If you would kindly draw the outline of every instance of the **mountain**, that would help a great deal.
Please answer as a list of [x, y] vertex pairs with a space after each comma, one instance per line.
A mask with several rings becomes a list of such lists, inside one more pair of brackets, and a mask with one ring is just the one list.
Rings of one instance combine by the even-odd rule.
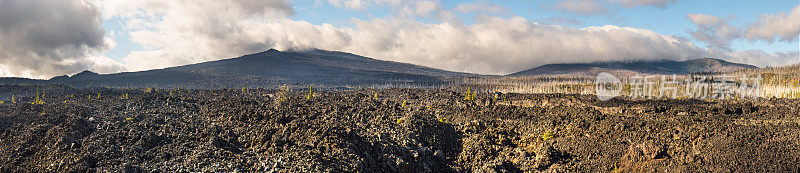
[[136, 72], [128, 72], [112, 74], [99, 74], [89, 71], [84, 71], [71, 76], [59, 76], [45, 81], [31, 80], [26, 82], [42, 82], [52, 84], [63, 84], [75, 87], [100, 86], [127, 87], [150, 87], [155, 86], [169, 88], [180, 86], [187, 86], [191, 88], [233, 88], [244, 85], [253, 87], [258, 86], [268, 88], [272, 88], [283, 85], [297, 86], [306, 85], [314, 85], [318, 87], [329, 88], [356, 86], [405, 85], [436, 85], [443, 84], [448, 78], [468, 76], [473, 74], [453, 72], [410, 64], [373, 59], [348, 53], [318, 50], [294, 51], [280, 51], [272, 49], [267, 51], [235, 58], [160, 69]]
[[665, 60], [655, 61], [624, 61], [608, 62], [586, 63], [560, 64], [550, 64], [519, 72], [507, 75], [510, 76], [523, 76], [546, 75], [595, 75], [601, 72], [610, 72], [620, 74], [647, 73], [648, 74], [678, 74], [701, 73], [722, 73], [745, 69], [757, 69], [758, 67], [750, 65], [734, 63], [719, 59], [707, 58], [682, 61]]
[[[45, 80], [18, 78], [0, 78], [0, 84], [60, 84], [76, 87], [96, 87], [100, 86], [121, 87], [146, 87], [173, 88], [180, 86], [192, 88], [218, 89], [223, 88], [238, 88], [242, 86], [273, 88], [284, 85], [297, 87], [311, 85], [320, 88], [344, 88], [398, 86], [408, 85], [417, 86], [433, 86], [445, 84], [464, 77], [486, 77], [486, 75], [453, 72], [405, 63], [379, 60], [343, 52], [318, 50], [290, 51], [280, 51], [272, 49], [263, 52], [227, 59], [153, 70], [110, 74], [100, 74], [89, 71], [84, 71], [71, 76], [60, 76]], [[638, 73], [661, 74], [683, 74], [699, 72], [728, 72], [743, 69], [756, 69], [756, 66], [733, 63], [717, 59], [706, 58], [684, 61], [663, 60], [659, 61], [631, 61], [566, 64], [550, 64], [508, 75], [507, 76], [556, 75], [595, 75], [601, 72], [610, 72], [616, 75], [622, 75]]]

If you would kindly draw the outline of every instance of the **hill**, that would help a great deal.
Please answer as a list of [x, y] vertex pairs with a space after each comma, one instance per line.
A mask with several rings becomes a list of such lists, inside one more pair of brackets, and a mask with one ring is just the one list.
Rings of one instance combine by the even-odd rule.
[[442, 84], [447, 78], [465, 76], [471, 74], [453, 72], [404, 63], [378, 60], [349, 53], [319, 50], [295, 51], [280, 51], [272, 49], [267, 51], [235, 58], [160, 69], [136, 72], [128, 72], [112, 74], [98, 74], [90, 71], [86, 71], [70, 76], [60, 76], [47, 80], [34, 80], [14, 78], [4, 78], [1, 83], [38, 83], [61, 84], [77, 87], [100, 86], [129, 87], [149, 87], [156, 86], [168, 88], [179, 86], [216, 89], [221, 88], [233, 88], [244, 85], [254, 87], [272, 88], [284, 85], [294, 86], [313, 85], [319, 87], [332, 88], [362, 86], [407, 85], [425, 86]]
[[585, 63], [559, 64], [550, 64], [519, 72], [507, 75], [510, 76], [523, 76], [546, 75], [595, 75], [601, 72], [626, 73], [670, 74], [708, 73], [720, 73], [731, 72], [744, 69], [757, 69], [758, 67], [750, 65], [734, 63], [719, 59], [707, 58], [698, 59], [683, 61], [664, 60], [656, 61], [625, 61], [607, 62]]

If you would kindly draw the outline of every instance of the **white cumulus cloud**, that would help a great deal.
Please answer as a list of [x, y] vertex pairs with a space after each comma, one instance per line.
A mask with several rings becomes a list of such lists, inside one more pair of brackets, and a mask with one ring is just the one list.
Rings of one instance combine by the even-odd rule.
[[760, 39], [772, 42], [776, 40], [791, 42], [797, 39], [798, 35], [800, 35], [800, 4], [788, 13], [781, 13], [773, 15], [764, 15], [760, 17], [759, 21], [749, 26], [746, 31], [745, 36], [750, 39]]
[[687, 14], [687, 18], [694, 23], [697, 29], [689, 32], [689, 34], [697, 40], [706, 43], [711, 48], [718, 48], [720, 49], [731, 50], [730, 43], [732, 40], [737, 39], [742, 37], [742, 31], [737, 27], [733, 26], [729, 24], [727, 19], [723, 19], [712, 15], [704, 14], [697, 14], [691, 13]]
[[[656, 60], [663, 59], [682, 60], [707, 57], [718, 58], [764, 66], [790, 62], [789, 53], [769, 53], [757, 50], [737, 51], [726, 49], [729, 45], [725, 40], [735, 39], [735, 33], [742, 34], [723, 19], [710, 15], [692, 14], [686, 16], [699, 28], [692, 33], [696, 40], [709, 44], [709, 48], [698, 46], [686, 38], [660, 34], [646, 29], [609, 25], [580, 28], [557, 25], [541, 24], [519, 16], [501, 17], [483, 16], [468, 24], [456, 17], [454, 10], [462, 13], [494, 11], [491, 4], [459, 4], [453, 9], [444, 9], [439, 1], [424, 0], [403, 2], [384, 0], [352, 2], [363, 4], [389, 4], [395, 14], [380, 18], [362, 19], [352, 18], [350, 24], [339, 26], [328, 24], [314, 24], [293, 18], [294, 10], [289, 0], [270, 0], [216, 1], [212, 0], [176, 1], [143, 0], [139, 1], [100, 0], [103, 12], [93, 3], [81, 1], [50, 0], [52, 5], [31, 5], [31, 1], [4, 0], [0, 17], [0, 45], [0, 75], [13, 76], [48, 76], [73, 73], [85, 69], [91, 69], [99, 72], [134, 71], [175, 66], [241, 56], [273, 48], [282, 50], [315, 48], [348, 52], [375, 58], [416, 64], [455, 71], [488, 74], [507, 74], [551, 63], [574, 63], [625, 60]], [[132, 41], [143, 46], [144, 50], [132, 51], [120, 63], [96, 54], [114, 47], [115, 32], [105, 33], [99, 22], [116, 16], [124, 21], [124, 30]], [[64, 20], [56, 16], [44, 15], [53, 10], [65, 10], [77, 19]], [[41, 16], [15, 16], [19, 10], [38, 12]], [[435, 21], [419, 19], [425, 16], [436, 16]], [[39, 29], [52, 27], [65, 28], [61, 30]], [[350, 3], [345, 0], [327, 3]]]
[[104, 57], [98, 56], [102, 51], [112, 48], [114, 43], [105, 37], [105, 31], [101, 24], [100, 8], [93, 1], [73, 0], [38, 0], [34, 1], [22, 0], [1, 0], [0, 5], [0, 65], [0, 75], [7, 76], [16, 76], [45, 79], [58, 75], [75, 73], [85, 69], [91, 69], [103, 73], [119, 72], [125, 69], [120, 64]]
[[[375, 58], [416, 64], [455, 71], [488, 74], [507, 74], [551, 63], [573, 63], [624, 60], [655, 60], [664, 59], [681, 60], [708, 57], [726, 59], [738, 62], [750, 62], [762, 66], [781, 62], [759, 61], [758, 58], [776, 57], [780, 55], [760, 52], [737, 52], [703, 48], [684, 38], [661, 34], [645, 29], [609, 25], [581, 28], [540, 24], [518, 16], [502, 18], [486, 16], [478, 19], [473, 24], [463, 24], [458, 18], [436, 22], [425, 22], [409, 16], [426, 14], [443, 16], [453, 13], [442, 8], [439, 1], [406, 1], [393, 7], [399, 15], [365, 20], [353, 18], [351, 25], [337, 26], [326, 24], [314, 24], [289, 17], [293, 12], [285, 3], [271, 3], [242, 13], [243, 6], [233, 1], [211, 1], [200, 3], [177, 1], [124, 1], [121, 6], [109, 7], [119, 9], [112, 15], [125, 17], [132, 40], [149, 48], [141, 51], [135, 51], [123, 59], [123, 63], [131, 70], [146, 70], [234, 57], [274, 48], [282, 50], [315, 48], [348, 52]], [[713, 26], [721, 22], [692, 16], [698, 25]]]

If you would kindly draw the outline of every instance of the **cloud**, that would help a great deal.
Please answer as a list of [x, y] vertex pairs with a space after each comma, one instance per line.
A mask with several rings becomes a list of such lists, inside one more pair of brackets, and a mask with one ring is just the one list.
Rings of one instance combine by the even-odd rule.
[[565, 12], [572, 12], [582, 14], [604, 14], [608, 11], [602, 4], [594, 0], [565, 0], [552, 7], [558, 10]]
[[109, 39], [105, 39], [105, 32], [101, 25], [101, 20], [99, 8], [93, 2], [76, 0], [41, 0], [37, 1], [17, 0], [2, 0], [0, 4], [0, 65], [0, 74], [7, 76], [17, 76], [35, 78], [48, 78], [58, 74], [70, 74], [86, 69], [96, 69], [101, 72], [117, 72], [124, 69], [112, 60], [94, 55], [112, 47], [114, 43], [109, 43]]
[[[0, 8], [0, 75], [47, 78], [57, 75], [74, 73], [86, 69], [103, 73], [144, 70], [229, 58], [273, 48], [282, 50], [316, 48], [349, 52], [375, 58], [424, 65], [447, 70], [488, 74], [506, 74], [550, 63], [573, 63], [624, 60], [651, 60], [664, 59], [681, 60], [705, 57], [719, 58], [762, 66], [782, 65], [794, 61], [796, 52], [783, 52], [769, 53], [758, 50], [731, 51], [727, 42], [743, 32], [729, 25], [725, 19], [703, 14], [690, 14], [686, 17], [698, 26], [691, 34], [695, 39], [710, 44], [709, 48], [702, 48], [683, 38], [660, 34], [644, 29], [609, 25], [578, 28], [559, 25], [540, 24], [518, 16], [502, 17], [483, 16], [466, 25], [453, 12], [443, 8], [439, 1], [404, 1], [382, 0], [351, 2], [363, 5], [388, 4], [395, 14], [384, 18], [352, 19], [351, 25], [337, 26], [326, 24], [313, 24], [306, 21], [291, 19], [295, 12], [289, 0], [267, 0], [216, 1], [212, 0], [176, 1], [145, 0], [139, 1], [107, 0], [99, 1], [103, 12], [94, 2], [75, 0], [53, 0], [31, 1], [1, 0]], [[100, 20], [118, 17], [124, 21], [124, 28], [132, 41], [143, 46], [144, 50], [134, 51], [122, 59], [122, 63], [103, 57], [101, 53], [116, 46], [113, 32], [105, 33]], [[791, 14], [766, 15], [746, 31], [758, 33], [747, 38], [761, 38], [760, 33], [770, 30], [765, 38], [783, 37], [796, 31], [786, 31], [768, 27], [771, 23], [795, 19], [797, 8]], [[462, 13], [496, 13], [501, 8], [481, 1], [476, 3], [461, 3], [453, 9]], [[423, 16], [435, 16], [440, 21], [418, 20]], [[352, 3], [344, 0], [337, 3]], [[543, 19], [556, 21], [561, 19]]]
[[545, 18], [536, 20], [537, 21], [545, 24], [560, 25], [572, 26], [577, 25], [583, 25], [583, 22], [579, 20], [571, 18], [561, 17], [547, 17], [549, 18]]
[[798, 63], [798, 52], [779, 52], [771, 53], [765, 52], [761, 50], [747, 50], [743, 51], [721, 52], [710, 51], [711, 54], [719, 54], [715, 57], [739, 63], [742, 63], [754, 65], [761, 67], [776, 66], [781, 66]]
[[[413, 23], [401, 23], [384, 20], [358, 21], [357, 28], [351, 29], [353, 42], [362, 44], [353, 44], [340, 48], [332, 47], [328, 49], [344, 50], [385, 59], [426, 65], [451, 70], [490, 74], [506, 74], [550, 63], [568, 63], [636, 59], [645, 60], [668, 59], [685, 59], [704, 56], [705, 50], [693, 45], [690, 41], [663, 35], [647, 30], [627, 27], [607, 26], [580, 28], [536, 24], [520, 17], [512, 17], [507, 19], [491, 18], [472, 25], [455, 25], [447, 23], [435, 24]], [[370, 35], [380, 35], [384, 38], [368, 37]]]
[[504, 14], [508, 13], [508, 9], [507, 9], [503, 6], [496, 5], [491, 3], [488, 3], [484, 1], [478, 1], [480, 2], [461, 3], [457, 4], [454, 8], [454, 10], [463, 13], [471, 13], [475, 12], [485, 14]]
[[723, 19], [712, 15], [704, 14], [697, 14], [691, 13], [687, 15], [687, 19], [694, 23], [697, 29], [689, 32], [689, 34], [697, 40], [704, 43], [708, 44], [708, 47], [722, 49], [727, 50], [731, 50], [730, 43], [732, 40], [737, 39], [742, 37], [742, 32], [739, 28], [732, 26], [728, 23], [727, 19]]
[[567, 13], [575, 13], [583, 15], [591, 15], [606, 14], [610, 11], [617, 10], [616, 5], [620, 5], [630, 9], [639, 7], [643, 7], [650, 6], [659, 8], [664, 9], [671, 4], [675, 3], [678, 0], [562, 0], [551, 8]]
[[328, 3], [340, 8], [343, 8], [355, 10], [362, 10], [369, 7], [388, 6], [395, 14], [403, 17], [416, 18], [428, 18], [441, 19], [449, 17], [448, 15], [455, 15], [453, 14], [444, 14], [440, 0], [327, 0]]
[[798, 35], [800, 35], [800, 4], [789, 13], [781, 13], [773, 15], [762, 15], [759, 20], [747, 28], [745, 35], [748, 39], [752, 40], [759, 39], [771, 42], [777, 40], [791, 42], [797, 39]]
[[[501, 18], [495, 17], [485, 17], [469, 25], [457, 22], [428, 23], [402, 16], [365, 20], [353, 19], [352, 26], [337, 27], [329, 24], [315, 24], [259, 13], [241, 14], [235, 5], [225, 4], [230, 2], [208, 2], [203, 5], [191, 5], [172, 2], [156, 6], [159, 1], [141, 4], [125, 4], [126, 8], [131, 5], [148, 5], [131, 11], [135, 15], [127, 21], [138, 21], [131, 28], [130, 34], [133, 41], [152, 49], [132, 52], [123, 62], [131, 69], [142, 70], [194, 63], [232, 57], [273, 48], [281, 50], [313, 48], [344, 51], [381, 59], [419, 64], [450, 70], [489, 74], [506, 74], [550, 63], [605, 61], [629, 59], [682, 59], [702, 57], [704, 50], [683, 39], [662, 35], [648, 30], [614, 26], [579, 28], [537, 24], [520, 17]], [[411, 3], [411, 7], [422, 7], [412, 13], [444, 13], [437, 4]], [[162, 13], [156, 9], [171, 9]], [[128, 13], [117, 14], [124, 17]]]
[[408, 5], [403, 7], [403, 14], [410, 16], [426, 16], [434, 12], [441, 10], [441, 6], [440, 2], [436, 1], [413, 1], [412, 5]]
[[629, 8], [631, 8], [643, 6], [652, 6], [664, 9], [669, 5], [674, 3], [678, 0], [607, 0], [610, 2], [615, 2], [623, 5]]
[[363, 0], [328, 0], [329, 3], [335, 6], [340, 7], [344, 7], [354, 9], [362, 9], [366, 4], [366, 0], [362, 1]]
[[[265, 1], [253, 0], [227, 1], [208, 0], [180, 1], [143, 0], [138, 1], [111, 0], [103, 2], [103, 9], [108, 12], [107, 17], [117, 16], [124, 20], [132, 41], [141, 45], [148, 50], [134, 51], [122, 60], [126, 67], [134, 71], [173, 66], [219, 59], [260, 51], [270, 47], [274, 43], [263, 33], [269, 28], [258, 28], [268, 21], [281, 20], [290, 16], [294, 13], [291, 3], [285, 0], [269, 0]], [[282, 33], [270, 33], [277, 35], [286, 35]]]
[[346, 8], [350, 9], [361, 10], [367, 7], [372, 6], [387, 4], [391, 6], [399, 6], [404, 3], [403, 2], [402, 0], [327, 0], [328, 3], [337, 7], [342, 8]]
[[689, 13], [686, 17], [696, 25], [701, 26], [712, 26], [717, 25], [728, 22], [716, 16], [705, 14], [699, 14]]
[[[760, 50], [751, 50], [735, 51], [730, 48], [731, 41], [746, 38], [753, 39], [762, 39], [772, 42], [777, 37], [787, 39], [783, 41], [792, 41], [798, 33], [791, 33], [799, 31], [790, 31], [792, 27], [794, 21], [787, 21], [794, 14], [766, 15], [762, 16], [761, 20], [753, 23], [747, 29], [730, 25], [727, 19], [720, 18], [712, 15], [704, 14], [697, 14], [689, 13], [686, 18], [695, 24], [696, 29], [688, 31], [690, 35], [700, 42], [708, 44], [708, 48], [705, 56], [708, 57], [724, 59], [735, 62], [755, 65], [760, 67], [775, 66], [779, 66], [798, 63], [797, 56], [799, 52], [773, 52], [771, 53]], [[798, 8], [794, 8], [793, 13], [800, 15]]]
[[[288, 17], [293, 13], [290, 8], [280, 5], [266, 5], [247, 12], [241, 12], [243, 7], [232, 1], [183, 2], [179, 1], [125, 1], [114, 8], [121, 10], [111, 14], [125, 19], [132, 41], [143, 45], [148, 49], [133, 52], [123, 59], [125, 66], [133, 70], [145, 70], [229, 58], [274, 48], [283, 50], [315, 48], [348, 52], [375, 58], [423, 65], [447, 70], [487, 74], [507, 74], [551, 63], [574, 63], [625, 60], [658, 60], [662, 59], [681, 60], [706, 57], [722, 58], [738, 62], [779, 63], [754, 59], [783, 57], [783, 54], [775, 54], [753, 51], [736, 52], [724, 50], [701, 48], [688, 39], [661, 34], [645, 29], [609, 25], [579, 28], [556, 25], [539, 24], [518, 16], [505, 17], [483, 17], [470, 24], [451, 20], [442, 20], [438, 22], [427, 22], [407, 16], [426, 13], [446, 16], [453, 13], [443, 9], [437, 1], [405, 1], [393, 11], [400, 14], [382, 18], [362, 19], [352, 19], [351, 25], [337, 26], [326, 24], [314, 24]], [[697, 17], [696, 22], [704, 26], [720, 23]]]

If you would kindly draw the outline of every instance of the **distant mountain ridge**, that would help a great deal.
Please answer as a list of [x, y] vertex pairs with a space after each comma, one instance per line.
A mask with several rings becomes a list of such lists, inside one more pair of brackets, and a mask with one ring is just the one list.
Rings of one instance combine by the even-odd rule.
[[262, 52], [233, 58], [167, 68], [135, 72], [127, 72], [112, 74], [99, 74], [89, 71], [84, 71], [71, 76], [60, 76], [45, 80], [19, 79], [5, 78], [2, 83], [34, 83], [63, 84], [75, 87], [100, 86], [109, 86], [122, 87], [126, 86], [141, 87], [158, 85], [164, 87], [187, 86], [193, 88], [232, 88], [232, 86], [258, 86], [266, 88], [284, 85], [315, 85], [321, 87], [365, 86], [374, 85], [435, 85], [443, 83], [445, 78], [468, 76], [475, 74], [453, 72], [405, 63], [379, 60], [343, 52], [327, 51], [314, 49], [301, 51], [280, 51], [272, 49]]
[[[179, 86], [208, 89], [235, 88], [243, 86], [270, 88], [286, 85], [291, 86], [301, 86], [312, 85], [323, 88], [352, 88], [376, 86], [431, 86], [442, 85], [464, 77], [492, 77], [488, 75], [482, 75], [449, 71], [405, 63], [379, 60], [344, 52], [317, 50], [283, 51], [271, 50], [239, 57], [166, 68], [135, 72], [127, 72], [111, 74], [100, 74], [89, 71], [84, 71], [71, 76], [64, 75], [45, 80], [18, 78], [0, 78], [0, 84], [60, 84], [76, 87], [97, 87], [101, 86], [138, 88], [158, 86], [164, 88], [173, 88]], [[684, 74], [698, 72], [726, 72], [744, 69], [753, 69], [758, 67], [750, 65], [733, 63], [717, 59], [705, 58], [685, 61], [662, 60], [658, 61], [636, 61], [560, 64], [550, 64], [507, 75], [512, 77], [546, 75], [595, 75], [601, 72], [610, 72], [614, 74], [634, 74], [639, 73], [662, 74]]]
[[758, 67], [751, 65], [734, 63], [719, 59], [706, 58], [697, 59], [682, 61], [667, 60], [649, 61], [622, 61], [608, 62], [586, 63], [556, 64], [549, 64], [507, 75], [508, 76], [524, 76], [547, 75], [595, 75], [601, 72], [634, 73], [661, 74], [679, 74], [702, 73], [722, 73], [745, 69], [757, 69]]

